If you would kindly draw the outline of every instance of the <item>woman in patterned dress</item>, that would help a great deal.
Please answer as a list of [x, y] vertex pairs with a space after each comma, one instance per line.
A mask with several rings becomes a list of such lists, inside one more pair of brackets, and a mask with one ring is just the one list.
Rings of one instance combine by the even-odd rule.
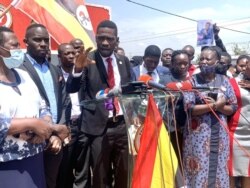
[[[240, 61], [245, 63], [245, 70], [238, 75], [235, 79], [230, 80], [235, 92], [237, 99], [238, 104], [238, 108], [236, 112], [232, 118], [230, 118], [229, 125], [229, 129], [232, 136], [230, 139], [230, 156], [228, 165], [229, 167], [230, 183], [231, 188], [235, 188], [235, 177], [241, 177], [241, 188], [249, 188], [250, 184], [250, 141], [250, 89], [250, 57], [245, 55], [239, 57], [237, 61], [238, 62]], [[238, 142], [237, 144], [234, 140], [235, 137]], [[245, 153], [248, 152], [248, 154]]]
[[213, 110], [227, 128], [227, 117], [235, 112], [237, 108], [237, 101], [233, 90], [227, 78], [223, 75], [215, 74], [216, 63], [220, 60], [220, 55], [214, 48], [208, 47], [201, 52], [199, 65], [201, 72], [191, 78], [192, 85], [198, 87], [217, 87], [222, 89], [215, 92], [208, 93], [207, 91], [197, 92], [189, 92], [184, 95], [184, 99], [185, 107], [190, 116], [184, 135], [183, 160], [184, 158], [184, 174], [186, 182], [188, 188], [229, 188], [229, 179], [228, 175], [227, 162], [229, 155], [229, 137], [226, 131], [212, 112]]
[[45, 140], [49, 138], [52, 132], [51, 126], [43, 120], [40, 120], [39, 117], [43, 116], [49, 117], [50, 115], [48, 109], [41, 99], [40, 95], [36, 86], [32, 80], [26, 72], [15, 68], [19, 66], [23, 61], [23, 52], [19, 49], [19, 44], [17, 38], [11, 29], [0, 27], [0, 108], [0, 188], [46, 188], [43, 164], [43, 152]]

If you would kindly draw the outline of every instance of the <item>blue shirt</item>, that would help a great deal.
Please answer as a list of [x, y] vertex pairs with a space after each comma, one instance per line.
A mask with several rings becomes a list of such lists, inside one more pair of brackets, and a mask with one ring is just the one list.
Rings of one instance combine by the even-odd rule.
[[51, 73], [49, 69], [49, 63], [45, 60], [46, 61], [42, 64], [38, 64], [28, 53], [27, 55], [28, 59], [30, 60], [40, 79], [43, 85], [47, 95], [48, 99], [49, 99], [50, 109], [52, 116], [53, 123], [57, 123], [57, 103], [55, 94], [54, 87], [53, 79]]

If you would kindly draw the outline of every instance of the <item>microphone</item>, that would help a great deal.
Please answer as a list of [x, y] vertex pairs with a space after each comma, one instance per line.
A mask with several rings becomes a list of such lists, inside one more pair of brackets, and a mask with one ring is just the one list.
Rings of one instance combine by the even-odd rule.
[[196, 86], [198, 87], [192, 87], [192, 89], [201, 90], [222, 90], [225, 88], [219, 87], [215, 87], [209, 86], [205, 87], [201, 86]]
[[105, 109], [109, 110], [113, 110], [113, 97], [114, 97], [118, 96], [121, 92], [121, 89], [120, 89], [116, 87], [112, 89], [110, 89], [108, 88], [104, 90], [101, 90], [96, 93], [96, 95], [95, 99], [84, 100], [80, 102], [80, 106], [82, 106], [87, 109], [91, 110], [95, 110], [97, 102], [98, 103], [104, 103]]
[[179, 90], [183, 91], [200, 90], [222, 90], [223, 92], [224, 88], [220, 87], [203, 86], [192, 86], [191, 82], [187, 81], [183, 82], [171, 82], [166, 85], [167, 88], [173, 90], [179, 91]]
[[181, 91], [179, 90], [184, 91], [182, 90], [188, 91], [192, 90], [192, 86], [190, 82], [171, 82], [167, 84], [166, 83], [166, 88], [176, 91]]
[[96, 99], [98, 100], [107, 98], [107, 97], [109, 90], [110, 89], [104, 89], [106, 90], [101, 90], [96, 93]]
[[113, 96], [114, 97], [118, 96], [121, 92], [121, 89], [117, 88], [119, 87], [115, 87], [110, 90], [109, 88], [104, 89], [106, 90], [101, 90], [97, 92], [96, 97], [96, 102], [104, 102], [104, 106], [106, 110], [110, 110], [108, 111], [114, 110], [113, 100]]
[[141, 75], [138, 79], [138, 81], [142, 81], [143, 82], [148, 86], [159, 90], [166, 91], [190, 91], [195, 89], [198, 90], [224, 90], [224, 88], [220, 87], [201, 86], [192, 86], [191, 82], [187, 81], [183, 82], [171, 82], [167, 84], [165, 86], [161, 84], [154, 82], [150, 76], [148, 75]]
[[107, 88], [105, 90], [101, 90], [96, 93], [96, 100], [98, 101], [107, 100], [105, 99], [110, 99], [110, 98], [118, 96], [121, 92], [121, 89], [120, 89], [116, 87], [111, 89]]
[[144, 82], [147, 86], [160, 90], [166, 91], [166, 87], [164, 85], [157, 83], [153, 81], [152, 77], [151, 77], [148, 75], [141, 75], [138, 79], [138, 81], [140, 81]]

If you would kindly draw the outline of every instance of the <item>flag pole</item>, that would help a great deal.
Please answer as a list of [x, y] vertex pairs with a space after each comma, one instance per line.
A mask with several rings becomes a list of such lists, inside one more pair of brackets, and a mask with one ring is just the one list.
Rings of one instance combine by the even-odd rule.
[[0, 19], [14, 6], [15, 6], [22, 0], [13, 0], [6, 8], [0, 15]]
[[0, 19], [11, 9], [13, 5], [12, 4], [12, 3], [5, 8], [7, 9], [3, 9], [5, 10], [0, 14]]

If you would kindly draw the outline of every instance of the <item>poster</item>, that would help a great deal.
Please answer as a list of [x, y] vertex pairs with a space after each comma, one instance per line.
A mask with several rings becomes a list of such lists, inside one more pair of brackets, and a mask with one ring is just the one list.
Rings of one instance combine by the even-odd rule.
[[199, 20], [197, 24], [197, 46], [212, 46], [213, 44], [214, 37], [213, 34], [213, 25], [211, 20]]

